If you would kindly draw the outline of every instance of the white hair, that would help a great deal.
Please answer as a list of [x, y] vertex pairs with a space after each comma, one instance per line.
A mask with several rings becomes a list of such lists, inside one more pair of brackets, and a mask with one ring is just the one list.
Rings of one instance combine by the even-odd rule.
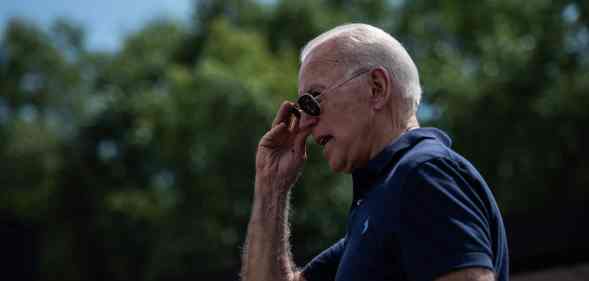
[[354, 66], [362, 68], [383, 67], [388, 71], [392, 78], [396, 83], [401, 93], [401, 97], [404, 104], [404, 117], [409, 118], [415, 114], [420, 103], [422, 90], [420, 84], [418, 71], [416, 66], [404, 47], [394, 38], [389, 34], [381, 29], [367, 24], [345, 24], [334, 28], [321, 34], [307, 43], [301, 52], [300, 59], [302, 64], [307, 57], [315, 48], [324, 43], [331, 40], [336, 39], [341, 46], [341, 52], [346, 55], [339, 58]]

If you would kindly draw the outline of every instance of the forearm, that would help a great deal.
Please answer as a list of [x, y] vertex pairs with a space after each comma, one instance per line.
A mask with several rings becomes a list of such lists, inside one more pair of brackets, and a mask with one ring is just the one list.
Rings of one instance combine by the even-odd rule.
[[273, 186], [256, 180], [256, 184], [251, 217], [248, 227], [242, 262], [241, 277], [243, 281], [253, 281], [278, 280], [285, 281], [294, 279], [295, 270], [290, 253], [289, 238], [288, 213], [289, 201], [289, 192], [285, 192], [283, 187]]

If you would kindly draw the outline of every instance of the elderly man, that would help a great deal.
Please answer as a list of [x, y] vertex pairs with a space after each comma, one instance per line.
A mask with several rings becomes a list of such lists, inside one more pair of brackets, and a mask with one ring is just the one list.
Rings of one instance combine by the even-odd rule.
[[[470, 163], [451, 149], [449, 137], [439, 129], [418, 127], [416, 113], [421, 93], [417, 68], [402, 45], [383, 30], [364, 24], [349, 24], [332, 29], [309, 42], [302, 52], [299, 79], [299, 97], [297, 103], [283, 102], [270, 129], [262, 138], [257, 150], [254, 201], [247, 233], [241, 276], [243, 281], [286, 280], [292, 281], [347, 280], [508, 280], [508, 257], [506, 235], [499, 210], [491, 192], [482, 177]], [[288, 215], [289, 191], [296, 182], [306, 157], [305, 140], [310, 134], [321, 147], [332, 171], [351, 173], [353, 178], [353, 200], [346, 231], [342, 239], [320, 254], [300, 270], [293, 264], [290, 253]]]

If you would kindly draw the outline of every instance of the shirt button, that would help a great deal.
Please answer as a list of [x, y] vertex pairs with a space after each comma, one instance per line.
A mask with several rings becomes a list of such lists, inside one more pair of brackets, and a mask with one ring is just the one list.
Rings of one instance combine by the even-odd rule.
[[362, 199], [358, 199], [360, 200], [357, 200], [356, 205], [359, 206], [362, 204], [363, 200]]

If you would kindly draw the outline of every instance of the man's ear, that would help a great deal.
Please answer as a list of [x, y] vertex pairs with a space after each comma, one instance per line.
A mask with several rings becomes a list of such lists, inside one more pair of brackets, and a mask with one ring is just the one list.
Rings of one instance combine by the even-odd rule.
[[390, 96], [391, 82], [391, 78], [388, 72], [385, 68], [381, 67], [377, 67], [370, 71], [369, 78], [371, 89], [371, 104], [375, 110], [379, 110], [385, 107], [391, 97]]

